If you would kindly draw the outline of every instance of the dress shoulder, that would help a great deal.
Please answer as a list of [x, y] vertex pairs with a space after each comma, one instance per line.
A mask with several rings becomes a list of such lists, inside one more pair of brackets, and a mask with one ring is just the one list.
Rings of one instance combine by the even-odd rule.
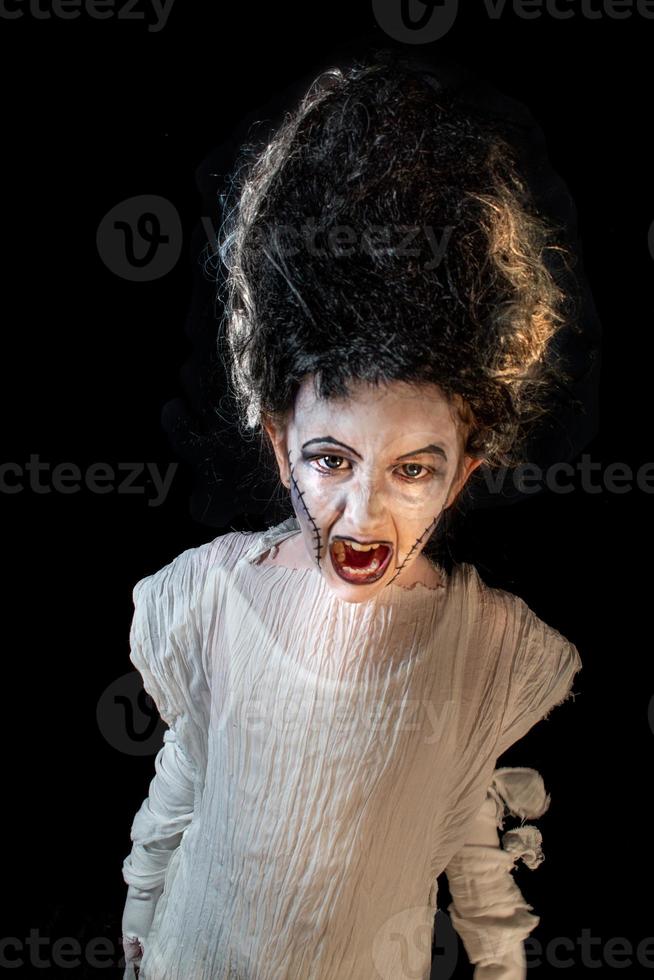
[[184, 551], [167, 564], [137, 582], [132, 593], [134, 610], [130, 630], [130, 660], [142, 676], [144, 688], [153, 700], [162, 719], [176, 735], [181, 749], [196, 766], [205, 765], [210, 702], [210, 657], [204, 639], [203, 622], [199, 611], [207, 583], [218, 568], [228, 572], [249, 544], [252, 535], [247, 532], [228, 532], [211, 541]]
[[573, 695], [572, 689], [575, 677], [584, 665], [576, 645], [539, 617], [520, 596], [501, 590], [492, 590], [502, 600], [509, 648], [510, 666], [508, 691], [497, 751], [498, 756], [521, 738], [539, 721], [547, 717], [553, 709]]

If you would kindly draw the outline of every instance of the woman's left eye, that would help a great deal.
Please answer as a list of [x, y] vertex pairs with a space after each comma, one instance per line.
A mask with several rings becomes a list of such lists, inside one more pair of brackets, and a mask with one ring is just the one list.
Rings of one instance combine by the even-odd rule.
[[418, 482], [418, 479], [425, 479], [430, 475], [430, 471], [426, 467], [421, 464], [415, 463], [408, 463], [404, 464], [401, 464], [405, 467], [412, 467], [424, 471], [426, 475], [422, 477], [410, 476], [409, 478], [414, 482]]

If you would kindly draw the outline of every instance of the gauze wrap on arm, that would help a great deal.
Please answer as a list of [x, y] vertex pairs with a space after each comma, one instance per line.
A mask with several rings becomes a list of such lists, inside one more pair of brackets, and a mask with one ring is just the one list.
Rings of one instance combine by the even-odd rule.
[[534, 825], [524, 825], [503, 835], [501, 847], [497, 828], [502, 829], [505, 811], [520, 817], [538, 818], [547, 810], [550, 800], [537, 770], [518, 767], [496, 769], [485, 800], [462, 847], [447, 865], [446, 872], [453, 901], [448, 908], [452, 923], [463, 943], [470, 962], [475, 965], [474, 980], [525, 980], [527, 973], [523, 942], [540, 921], [524, 898], [512, 875], [514, 864], [520, 858], [532, 870], [544, 860], [541, 832]]
[[149, 786], [149, 793], [134, 818], [130, 834], [133, 844], [132, 851], [123, 863], [123, 877], [127, 884], [143, 889], [149, 889], [162, 885], [172, 852], [180, 843], [182, 835], [193, 815], [195, 793], [192, 764], [183, 753], [173, 730], [169, 729], [164, 733], [164, 743], [155, 760], [155, 775]]
[[[174, 730], [168, 729], [164, 735], [164, 744], [155, 759], [155, 775], [150, 784], [149, 794], [134, 817], [130, 835], [134, 845], [123, 865], [123, 878], [129, 886], [122, 921], [123, 944], [127, 964], [139, 965], [143, 952], [143, 947], [154, 916], [157, 902], [162, 892], [166, 871], [173, 853], [180, 843], [184, 832], [193, 817], [195, 792], [192, 765], [181, 749]], [[131, 974], [125, 973], [125, 980], [129, 980]]]

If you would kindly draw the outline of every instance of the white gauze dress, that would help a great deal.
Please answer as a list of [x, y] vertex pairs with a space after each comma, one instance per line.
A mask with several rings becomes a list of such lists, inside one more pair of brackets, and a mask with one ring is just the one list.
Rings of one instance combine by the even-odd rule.
[[129, 889], [123, 920], [127, 980], [140, 968], [139, 980], [429, 980], [439, 875], [445, 870], [453, 900], [447, 909], [479, 980], [521, 980], [526, 976], [523, 941], [540, 920], [523, 898], [511, 872], [518, 857], [533, 868], [543, 860], [540, 830], [527, 823], [498, 837], [506, 814], [535, 818], [550, 804], [540, 774], [531, 768], [495, 768], [498, 757], [569, 696], [581, 662], [576, 646], [542, 621], [517, 595], [485, 585], [473, 564], [460, 563], [438, 588], [388, 586], [367, 603], [348, 603], [334, 596], [318, 569], [289, 568], [266, 560], [275, 545], [301, 530], [292, 517], [265, 532], [230, 532], [186, 552], [135, 585], [130, 657], [168, 727], [147, 796], [133, 821], [131, 850], [121, 869]]

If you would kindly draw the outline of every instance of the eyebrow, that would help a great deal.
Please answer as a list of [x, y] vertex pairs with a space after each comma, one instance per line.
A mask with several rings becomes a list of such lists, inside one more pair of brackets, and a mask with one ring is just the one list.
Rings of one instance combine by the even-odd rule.
[[[427, 454], [437, 455], [447, 461], [447, 455], [443, 447], [433, 443], [397, 457], [396, 460], [401, 460], [418, 455]], [[345, 449], [354, 455], [359, 459], [362, 459], [361, 455], [354, 449], [346, 444], [330, 436], [313, 438], [302, 445], [303, 450], [315, 443], [326, 444], [331, 444]]]

